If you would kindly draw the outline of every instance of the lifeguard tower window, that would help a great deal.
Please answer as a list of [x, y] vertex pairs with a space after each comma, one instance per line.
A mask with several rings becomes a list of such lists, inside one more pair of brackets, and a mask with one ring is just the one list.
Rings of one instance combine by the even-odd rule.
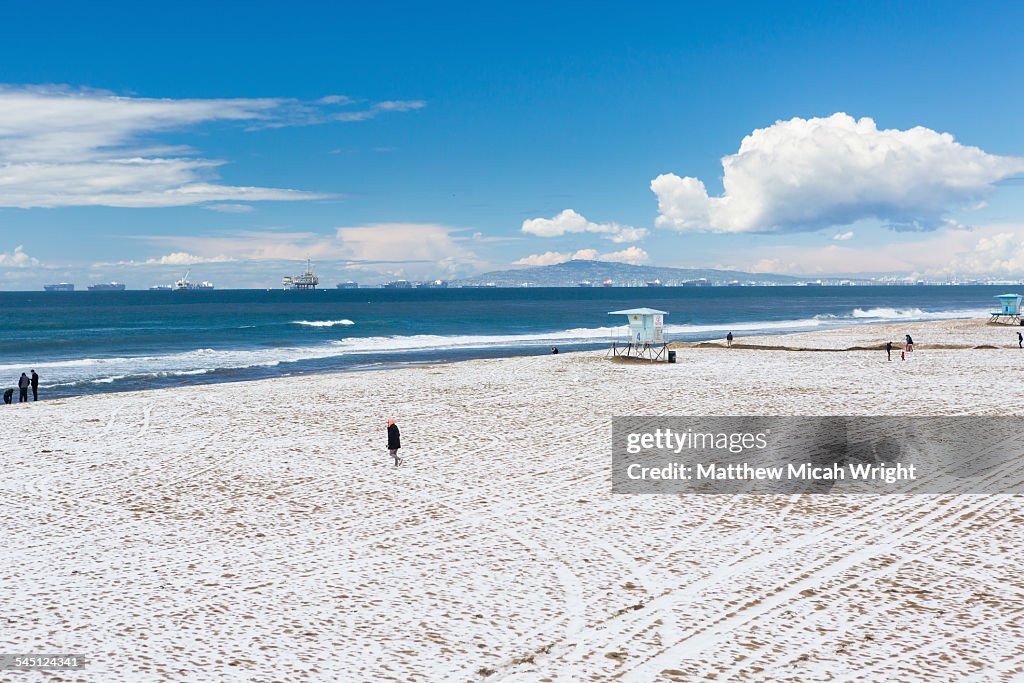
[[627, 315], [626, 338], [612, 337], [610, 351], [611, 357], [626, 357], [657, 361], [668, 361], [667, 343], [664, 337], [664, 317], [667, 312], [649, 308], [637, 308], [610, 312], [610, 315]]

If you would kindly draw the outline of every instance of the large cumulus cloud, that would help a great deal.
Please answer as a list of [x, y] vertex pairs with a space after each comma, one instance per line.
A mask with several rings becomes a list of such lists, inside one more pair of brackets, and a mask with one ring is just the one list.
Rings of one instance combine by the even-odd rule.
[[1023, 158], [992, 155], [976, 147], [959, 144], [951, 135], [919, 126], [907, 130], [879, 129], [872, 118], [855, 119], [841, 112], [825, 118], [796, 118], [754, 131], [743, 139], [738, 152], [722, 159], [724, 194], [710, 197], [702, 180], [668, 173], [657, 176], [650, 184], [660, 203], [656, 225], [681, 231], [732, 233], [764, 232], [777, 233], [808, 231], [849, 224], [862, 219], [877, 219], [897, 230], [932, 230], [947, 222], [949, 211], [970, 204], [987, 194], [994, 182], [1024, 170]]

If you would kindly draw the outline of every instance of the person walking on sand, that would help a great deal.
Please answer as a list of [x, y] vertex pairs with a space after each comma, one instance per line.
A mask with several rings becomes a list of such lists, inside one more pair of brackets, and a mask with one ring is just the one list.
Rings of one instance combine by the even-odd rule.
[[30, 379], [33, 398], [33, 402], [38, 400], [39, 376], [34, 369], [31, 372], [31, 377]]
[[892, 342], [888, 341], [886, 344], [887, 360], [891, 361]]
[[1018, 332], [1018, 340], [1019, 348], [1024, 348], [1024, 334], [1023, 336], [1021, 332]]
[[908, 333], [905, 337], [906, 346], [905, 349], [908, 353], [913, 351], [913, 341], [911, 336]]
[[387, 430], [388, 442], [387, 446], [389, 453], [394, 459], [395, 466], [401, 465], [402, 460], [398, 455], [398, 451], [401, 447], [400, 438], [400, 432], [393, 418], [387, 421]]
[[729, 332], [726, 337], [727, 345], [727, 347], [731, 347], [733, 342], [734, 337], [732, 332]]
[[19, 394], [19, 403], [28, 401], [28, 389], [30, 385], [30, 378], [23, 372], [18, 382]]

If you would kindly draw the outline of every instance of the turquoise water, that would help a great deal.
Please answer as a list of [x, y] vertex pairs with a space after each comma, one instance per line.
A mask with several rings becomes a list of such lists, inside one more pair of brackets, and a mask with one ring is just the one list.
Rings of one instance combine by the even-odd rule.
[[37, 369], [47, 397], [247, 379], [315, 372], [371, 369], [402, 363], [546, 353], [552, 344], [567, 350], [602, 347], [622, 316], [608, 316], [607, 311], [643, 305], [667, 311], [666, 334], [675, 341], [720, 338], [727, 332], [751, 334], [897, 320], [922, 320], [984, 315], [1005, 287], [972, 286], [964, 287], [911, 286], [898, 287], [545, 288], [541, 289], [353, 290], [280, 291], [253, 290], [0, 293], [0, 385], [13, 386], [22, 371]]

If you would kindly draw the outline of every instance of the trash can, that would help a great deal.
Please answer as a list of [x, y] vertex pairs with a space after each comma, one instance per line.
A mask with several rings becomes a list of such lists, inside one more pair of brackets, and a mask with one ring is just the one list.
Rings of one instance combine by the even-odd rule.
[[668, 362], [671, 363], [676, 363], [676, 351], [674, 350], [669, 350], [668, 353]]

